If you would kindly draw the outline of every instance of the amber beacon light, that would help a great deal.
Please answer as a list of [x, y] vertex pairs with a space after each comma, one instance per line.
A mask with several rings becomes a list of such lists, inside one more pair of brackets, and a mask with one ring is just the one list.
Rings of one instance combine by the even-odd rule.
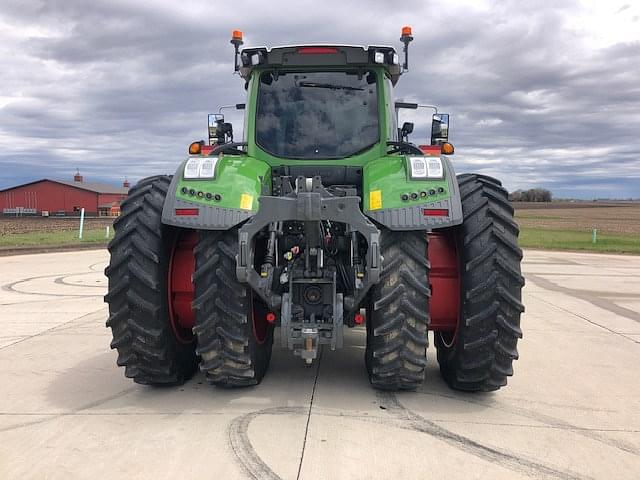
[[232, 30], [232, 37], [230, 42], [234, 47], [235, 56], [234, 59], [234, 70], [235, 72], [239, 71], [238, 57], [239, 55], [239, 48], [243, 43], [243, 32], [239, 30]]
[[189, 154], [194, 155], [196, 155], [201, 154], [203, 142], [199, 141], [200, 142], [194, 142], [190, 144], [189, 149]]
[[442, 144], [441, 149], [441, 153], [446, 155], [450, 155], [454, 153], [454, 148], [453, 144], [446, 142]]
[[408, 48], [409, 44], [413, 39], [412, 32], [412, 28], [409, 26], [402, 27], [400, 40], [404, 46], [403, 50], [404, 56], [404, 61], [402, 67], [404, 72], [408, 70]]

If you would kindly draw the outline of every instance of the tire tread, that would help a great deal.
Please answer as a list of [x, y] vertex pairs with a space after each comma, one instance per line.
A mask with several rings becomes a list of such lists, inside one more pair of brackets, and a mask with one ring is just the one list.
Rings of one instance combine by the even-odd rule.
[[174, 337], [167, 318], [166, 303], [165, 272], [163, 262], [169, 260], [161, 257], [170, 251], [167, 242], [172, 240], [161, 220], [161, 212], [171, 179], [169, 176], [154, 176], [142, 180], [132, 188], [128, 197], [121, 205], [121, 215], [114, 223], [115, 237], [109, 244], [110, 262], [105, 271], [109, 285], [105, 300], [109, 305], [109, 317], [106, 324], [112, 331], [111, 348], [118, 351], [117, 365], [125, 367], [125, 376], [140, 384], [153, 385], [181, 384], [195, 373], [197, 362], [194, 345], [179, 344]]
[[519, 317], [524, 310], [521, 300], [521, 292], [524, 282], [520, 266], [522, 252], [517, 243], [518, 226], [513, 217], [514, 210], [509, 201], [507, 192], [498, 180], [482, 175], [464, 174], [457, 176], [462, 200], [464, 222], [457, 232], [461, 247], [461, 273], [462, 293], [461, 320], [455, 345], [448, 347], [437, 333], [436, 342], [441, 373], [448, 384], [455, 389], [469, 391], [494, 391], [507, 384], [507, 377], [513, 375], [512, 361], [518, 358], [517, 342], [522, 336]]
[[369, 318], [367, 322], [367, 346], [365, 356], [370, 381], [374, 387], [383, 390], [415, 390], [423, 383], [426, 364], [426, 350], [428, 342], [428, 328], [429, 320], [428, 305], [430, 294], [428, 279], [429, 267], [427, 256], [427, 237], [425, 232], [396, 232], [385, 230], [381, 231], [381, 249], [384, 261], [380, 282], [372, 287], [370, 294]]

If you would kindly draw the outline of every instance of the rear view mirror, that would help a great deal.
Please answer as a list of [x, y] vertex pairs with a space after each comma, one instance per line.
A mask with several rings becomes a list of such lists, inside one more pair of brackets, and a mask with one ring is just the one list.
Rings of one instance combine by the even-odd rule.
[[448, 141], [449, 118], [449, 114], [443, 114], [437, 113], [432, 116], [431, 143], [431, 145], [440, 145]]
[[400, 131], [400, 135], [402, 139], [407, 139], [408, 135], [412, 133], [414, 129], [414, 124], [411, 122], [404, 122]]
[[218, 138], [218, 127], [220, 123], [224, 122], [224, 116], [221, 114], [208, 114], [208, 127], [209, 145], [213, 145], [221, 143]]

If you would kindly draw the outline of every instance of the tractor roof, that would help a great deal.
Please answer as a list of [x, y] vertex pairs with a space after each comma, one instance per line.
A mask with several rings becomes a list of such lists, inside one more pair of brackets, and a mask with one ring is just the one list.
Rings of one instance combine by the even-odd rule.
[[385, 67], [391, 77], [394, 86], [402, 73], [398, 55], [394, 48], [389, 46], [322, 45], [302, 45], [269, 47], [252, 47], [243, 49], [241, 53], [241, 62], [240, 73], [243, 78], [248, 80], [254, 68], [268, 68], [282, 69], [318, 67], [326, 67], [330, 69], [344, 67], [352, 67], [365, 69], [373, 67]]

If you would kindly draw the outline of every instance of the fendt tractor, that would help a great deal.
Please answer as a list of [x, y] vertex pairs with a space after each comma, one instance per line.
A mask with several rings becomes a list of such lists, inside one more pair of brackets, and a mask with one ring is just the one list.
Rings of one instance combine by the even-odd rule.
[[232, 106], [244, 112], [243, 141], [233, 140], [233, 128], [221, 113], [209, 115], [209, 142], [195, 142], [173, 176], [155, 176], [140, 180], [123, 203], [109, 250], [108, 326], [114, 335], [111, 347], [118, 350], [117, 364], [125, 367], [125, 375], [141, 385], [181, 384], [200, 368], [212, 384], [225, 387], [258, 385], [267, 371], [274, 341], [309, 364], [343, 346], [345, 327], [366, 327], [365, 365], [373, 387], [388, 390], [414, 390], [424, 382], [429, 329], [433, 332], [441, 374], [451, 388], [470, 391], [493, 391], [507, 384], [517, 352], [522, 304], [521, 251], [517, 245], [518, 229], [506, 191], [498, 180], [479, 174], [456, 175], [449, 157], [455, 149], [448, 140], [450, 115], [435, 112], [431, 119], [431, 142], [423, 146], [409, 141], [413, 123], [398, 124], [399, 111], [424, 105], [394, 101], [394, 89], [401, 75], [407, 73], [411, 27], [403, 27], [401, 55], [389, 46], [308, 45], [244, 48], [241, 31], [232, 32], [235, 69], [246, 89], [246, 103]]

